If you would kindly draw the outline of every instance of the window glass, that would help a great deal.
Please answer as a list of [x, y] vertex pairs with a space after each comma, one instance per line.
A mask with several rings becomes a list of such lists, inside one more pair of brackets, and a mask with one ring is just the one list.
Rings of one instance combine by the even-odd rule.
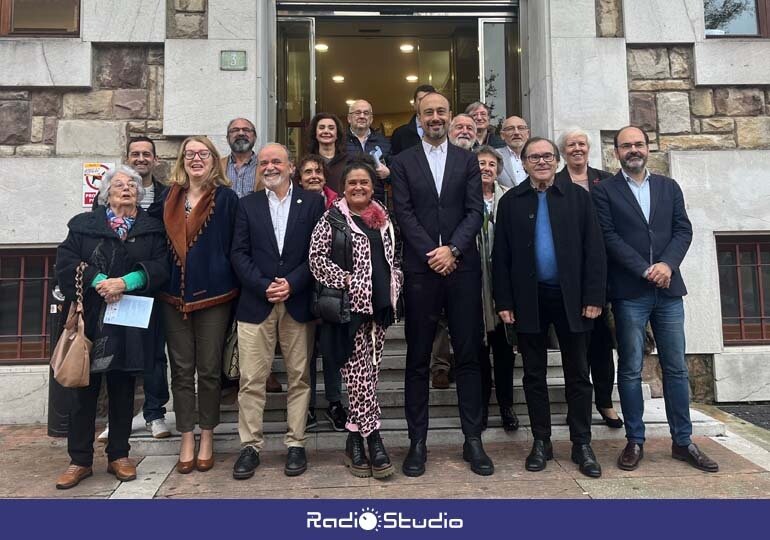
[[79, 24], [79, 0], [14, 0], [12, 4], [11, 33], [40, 33], [63, 34], [74, 34], [78, 32]]
[[704, 0], [706, 35], [758, 35], [759, 31], [756, 0]]

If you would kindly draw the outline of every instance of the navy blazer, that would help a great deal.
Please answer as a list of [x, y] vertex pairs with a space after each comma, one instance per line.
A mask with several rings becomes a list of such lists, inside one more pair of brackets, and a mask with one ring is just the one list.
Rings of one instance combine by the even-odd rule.
[[257, 324], [263, 322], [275, 306], [266, 299], [266, 290], [276, 276], [284, 278], [290, 283], [291, 291], [285, 307], [296, 322], [307, 322], [313, 319], [310, 310], [311, 293], [313, 280], [308, 263], [308, 256], [311, 233], [324, 211], [323, 198], [318, 194], [306, 191], [295, 185], [293, 189], [282, 254], [278, 250], [266, 190], [252, 193], [240, 199], [235, 220], [231, 254], [232, 265], [241, 282], [242, 288], [236, 315], [236, 320]]
[[443, 245], [454, 244], [462, 254], [456, 271], [480, 271], [480, 260], [475, 237], [480, 230], [483, 218], [483, 205], [480, 170], [477, 157], [471, 152], [448, 143], [442, 190], [439, 196], [422, 144], [417, 144], [394, 157], [391, 166], [394, 208], [404, 245], [403, 264], [405, 272], [431, 272], [426, 254], [439, 246], [439, 236]]
[[656, 286], [642, 276], [653, 263], [664, 262], [673, 270], [669, 289], [661, 289], [662, 293], [673, 297], [686, 295], [687, 291], [679, 268], [692, 241], [692, 227], [687, 214], [681, 189], [674, 179], [650, 173], [650, 219], [648, 223], [637, 200], [628, 185], [621, 171], [614, 176], [595, 185], [591, 192], [599, 221], [603, 231], [608, 261], [609, 299], [634, 299]]

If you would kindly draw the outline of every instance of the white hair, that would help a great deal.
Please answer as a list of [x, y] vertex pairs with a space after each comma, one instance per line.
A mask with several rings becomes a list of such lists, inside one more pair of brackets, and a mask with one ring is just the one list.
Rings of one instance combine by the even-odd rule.
[[132, 168], [127, 165], [123, 164], [107, 172], [102, 179], [99, 189], [98, 198], [98, 203], [103, 206], [107, 206], [109, 195], [109, 188], [114, 177], [119, 174], [129, 177], [137, 186], [137, 206], [143, 199], [146, 191], [143, 185], [142, 177]]
[[556, 142], [557, 147], [561, 153], [565, 153], [566, 149], [565, 147], [568, 138], [575, 136], [580, 136], [585, 137], [588, 147], [592, 147], [592, 142], [590, 137], [587, 132], [582, 129], [578, 127], [572, 127], [561, 133]]

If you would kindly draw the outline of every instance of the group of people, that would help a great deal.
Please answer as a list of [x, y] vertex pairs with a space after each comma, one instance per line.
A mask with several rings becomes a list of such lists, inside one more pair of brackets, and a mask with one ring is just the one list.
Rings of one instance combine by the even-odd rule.
[[[489, 108], [478, 102], [453, 118], [448, 99], [429, 85], [415, 91], [415, 116], [389, 139], [372, 129], [372, 104], [360, 99], [350, 106], [347, 132], [334, 114], [320, 113], [311, 121], [307, 153], [296, 166], [286, 146], [268, 142], [255, 152], [256, 128], [247, 118], [234, 119], [226, 129], [231, 155], [222, 157], [207, 137], [185, 138], [165, 188], [151, 174], [157, 161], [153, 140], [141, 136], [128, 142], [127, 162], [104, 176], [95, 208], [70, 220], [68, 236], [57, 252], [56, 277], [69, 302], [82, 290], [87, 334], [92, 341], [90, 386], [74, 390], [68, 438], [69, 465], [56, 486], [69, 489], [91, 474], [97, 398], [104, 374], [109, 399], [108, 471], [124, 482], [136, 478], [136, 467], [128, 457], [136, 375], [145, 377], [145, 420], [153, 436], [165, 436], [166, 350], [170, 361], [176, 426], [181, 435], [177, 472], [208, 471], [215, 464], [213, 431], [219, 422], [224, 343], [235, 320], [239, 352], [238, 430], [242, 448], [231, 473], [238, 480], [252, 477], [264, 444], [264, 409], [277, 347], [286, 370], [286, 476], [297, 476], [306, 471], [305, 431], [315, 423], [315, 361], [322, 356], [328, 419], [336, 430], [348, 432], [343, 459], [353, 476], [384, 478], [395, 472], [382, 438], [377, 387], [386, 331], [395, 319], [402, 298], [407, 348], [404, 389], [410, 447], [400, 469], [406, 476], [422, 476], [426, 470], [430, 383], [439, 383], [431, 359], [442, 339], [451, 342], [465, 460], [476, 475], [492, 475], [495, 466], [482, 445], [493, 381], [503, 428], [515, 431], [520, 423], [513, 409], [514, 349], [523, 356], [523, 383], [534, 443], [524, 465], [528, 471], [542, 471], [553, 456], [547, 370], [550, 326], [554, 328], [561, 352], [573, 459], [585, 476], [599, 477], [602, 471], [591, 447], [592, 398], [607, 426], [626, 429], [627, 444], [617, 461], [621, 469], [634, 470], [643, 458], [644, 432], [641, 375], [646, 325], [652, 324], [663, 372], [666, 409], [673, 442], [671, 455], [707, 472], [719, 466], [692, 443], [682, 297], [686, 292], [679, 268], [691, 241], [692, 230], [677, 182], [646, 170], [649, 142], [645, 132], [631, 125], [616, 132], [614, 146], [622, 169], [615, 176], [588, 166], [590, 138], [579, 128], [563, 133], [558, 142], [531, 136], [526, 120], [513, 115], [503, 121], [499, 137], [489, 124]], [[128, 294], [155, 298], [148, 329], [103, 324], [104, 309]], [[618, 353], [618, 384], [624, 419], [613, 409], [613, 338], [610, 326], [615, 328]], [[342, 405], [342, 381], [348, 392], [349, 410]], [[610, 304], [615, 324], [607, 323]], [[557, 172], [563, 154], [566, 166]]]

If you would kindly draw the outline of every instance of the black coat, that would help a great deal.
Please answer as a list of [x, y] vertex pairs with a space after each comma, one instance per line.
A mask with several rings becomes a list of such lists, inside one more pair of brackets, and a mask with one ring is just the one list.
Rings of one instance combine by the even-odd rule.
[[76, 270], [81, 261], [88, 263], [83, 275], [85, 334], [93, 343], [91, 358], [91, 372], [118, 371], [141, 372], [161, 355], [164, 342], [156, 300], [148, 329], [102, 324], [106, 305], [103, 299], [90, 284], [99, 272], [111, 278], [121, 277], [135, 270], [143, 270], [148, 279], [144, 289], [130, 292], [131, 295], [152, 297], [168, 281], [169, 273], [165, 233], [162, 222], [149, 216], [144, 210], [138, 209], [137, 218], [125, 241], [121, 241], [107, 223], [105, 207], [98, 207], [92, 211], [75, 216], [68, 224], [69, 232], [67, 238], [57, 249], [56, 274], [59, 286], [68, 301], [65, 305], [63, 313], [68, 312], [70, 302], [76, 298], [75, 279]]
[[650, 219], [648, 223], [623, 174], [620, 172], [613, 177], [602, 182], [592, 190], [592, 196], [603, 232], [608, 258], [609, 299], [634, 299], [657, 286], [642, 276], [648, 267], [657, 262], [666, 262], [673, 272], [669, 289], [659, 289], [662, 294], [674, 297], [685, 296], [687, 292], [679, 267], [690, 245], [692, 238], [692, 227], [686, 212], [682, 191], [676, 181], [668, 177], [650, 174]]
[[417, 145], [421, 142], [421, 138], [417, 130], [416, 121], [416, 115], [413, 115], [409, 122], [407, 124], [400, 126], [393, 131], [390, 142], [391, 146], [391, 156], [395, 156], [405, 150]]
[[[589, 194], [583, 188], [562, 177], [556, 179], [546, 195], [564, 305], [571, 332], [582, 332], [592, 330], [592, 320], [582, 317], [583, 306], [604, 306], [606, 282], [606, 259], [601, 230]], [[536, 333], [546, 330], [539, 327], [538, 294], [535, 252], [535, 228], [538, 206], [537, 192], [527, 180], [507, 192], [498, 203], [492, 259], [493, 265], [493, 295], [496, 311], [513, 310], [516, 330], [523, 333]]]
[[241, 283], [241, 291], [236, 314], [237, 321], [259, 324], [270, 314], [274, 305], [266, 299], [266, 290], [276, 277], [283, 277], [290, 283], [291, 293], [286, 302], [286, 309], [296, 322], [309, 322], [314, 317], [309, 313], [313, 280], [308, 263], [309, 248], [312, 231], [324, 212], [323, 198], [316, 193], [306, 191], [295, 185], [292, 192], [292, 200], [287, 221], [283, 249], [280, 254], [275, 236], [266, 190], [252, 193], [240, 199], [235, 220], [231, 253], [231, 263]]
[[393, 158], [391, 169], [394, 209], [403, 239], [403, 266], [405, 272], [431, 272], [426, 254], [439, 246], [439, 238], [443, 245], [452, 244], [458, 248], [462, 256], [458, 263], [457, 271], [481, 271], [480, 260], [475, 237], [481, 229], [483, 217], [483, 204], [480, 171], [477, 158], [473, 153], [447, 143], [447, 154], [441, 193], [437, 193], [434, 180], [421, 143], [405, 151]]
[[[612, 177], [612, 173], [600, 169], [596, 169], [589, 166], [587, 167], [588, 179], [588, 188], [590, 192], [602, 181]], [[572, 180], [569, 174], [567, 167], [565, 167], [556, 173], [556, 178], [562, 178], [570, 181]]]

